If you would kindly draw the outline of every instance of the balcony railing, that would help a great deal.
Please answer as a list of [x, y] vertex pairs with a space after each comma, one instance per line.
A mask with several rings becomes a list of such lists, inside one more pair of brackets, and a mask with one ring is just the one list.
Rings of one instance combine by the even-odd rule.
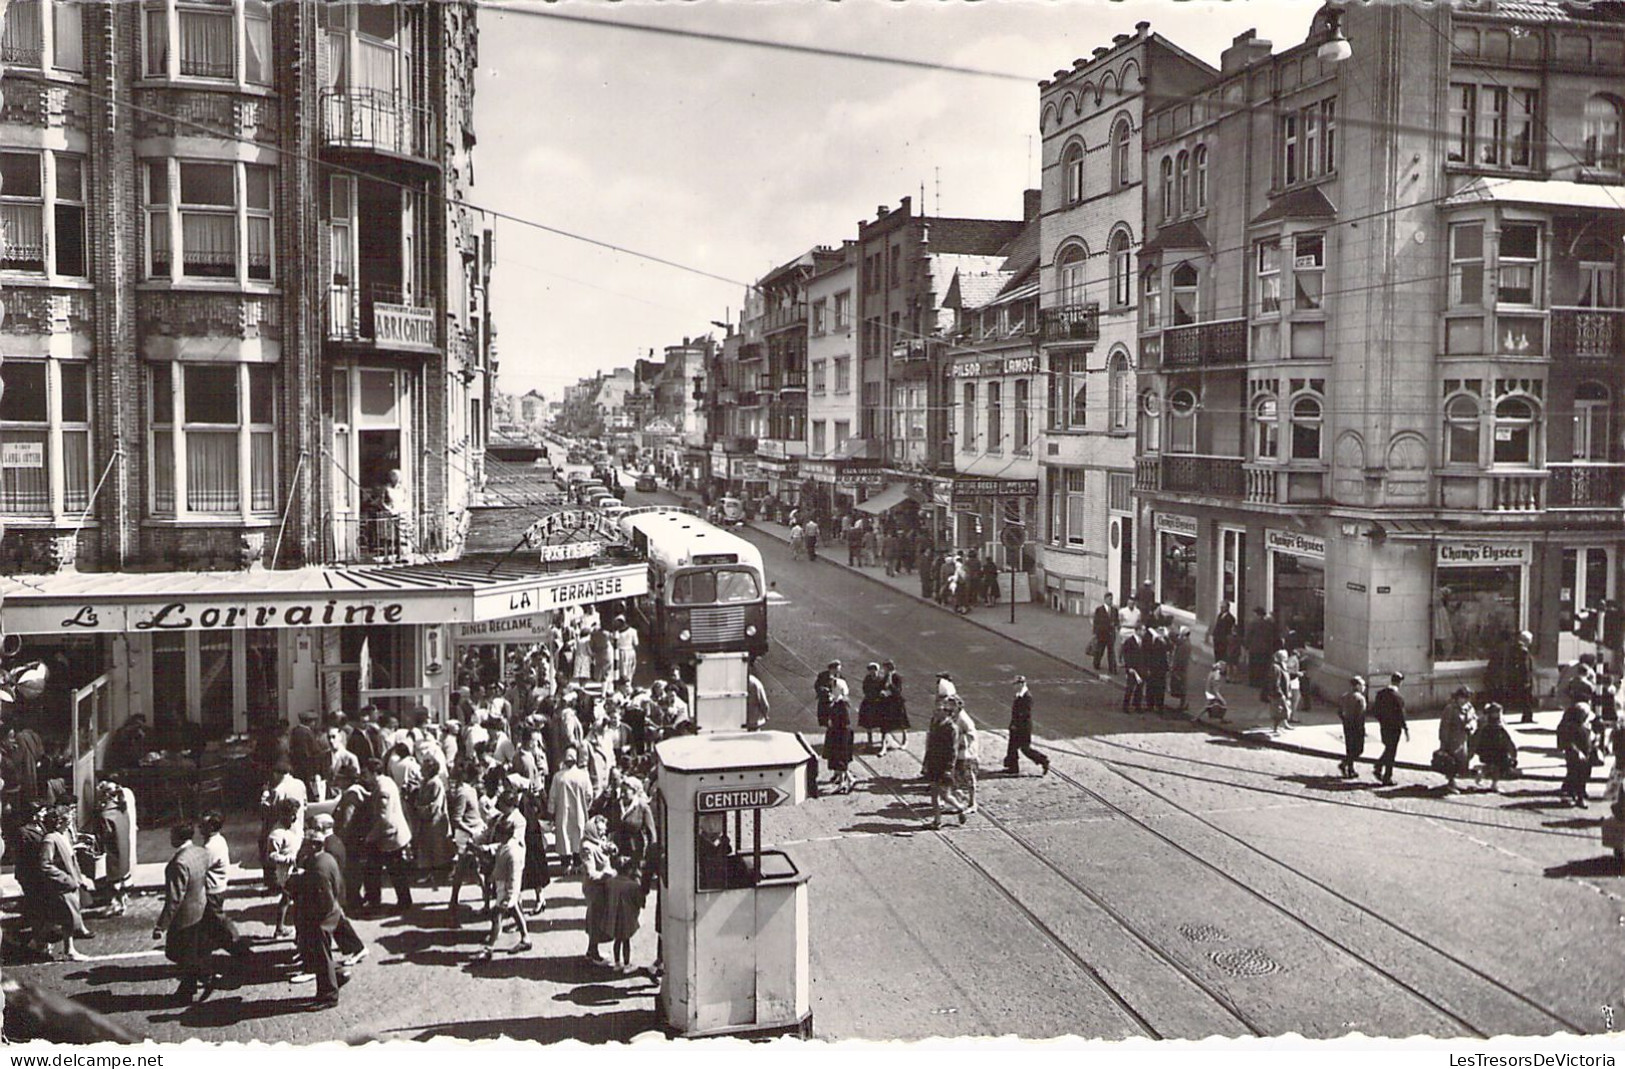
[[[438, 347], [438, 319], [434, 302], [419, 296], [408, 297], [397, 287], [377, 285], [363, 287], [353, 284], [333, 283], [329, 288], [327, 338], [333, 341], [376, 342], [389, 347], [433, 349]], [[386, 328], [381, 339], [379, 333], [380, 306], [384, 306]], [[424, 336], [408, 338], [396, 336], [414, 332]]]
[[778, 390], [806, 390], [808, 383], [807, 371], [786, 371], [774, 377], [774, 388]]
[[329, 515], [326, 527], [326, 540], [323, 549], [323, 563], [333, 564], [406, 563], [440, 556], [449, 551], [447, 536], [450, 525], [442, 514], [419, 513], [415, 515], [394, 516], [380, 515]]
[[1167, 328], [1163, 331], [1160, 352], [1160, 364], [1165, 367], [1205, 367], [1245, 363], [1248, 356], [1246, 318], [1237, 318]]
[[807, 317], [807, 306], [803, 303], [798, 303], [790, 306], [771, 309], [764, 314], [762, 321], [762, 331], [773, 332], [790, 327], [805, 324]]
[[1150, 489], [1142, 484], [1152, 476], [1139, 466], [1148, 462], [1161, 464], [1155, 488], [1165, 491], [1199, 494], [1205, 496], [1241, 499], [1244, 493], [1243, 459], [1238, 457], [1189, 454], [1163, 454], [1159, 459], [1145, 458], [1137, 464], [1136, 479], [1138, 489]]
[[1094, 341], [1099, 339], [1099, 303], [1089, 303], [1041, 310], [1041, 327], [1040, 334], [1042, 341], [1052, 343], [1075, 341]]
[[322, 132], [325, 145], [367, 150], [427, 160], [435, 160], [439, 141], [437, 116], [432, 109], [413, 103], [398, 92], [372, 89], [329, 89], [322, 96]]
[[1135, 478], [1134, 490], [1138, 492], [1153, 492], [1160, 489], [1160, 457], [1141, 457], [1136, 459]]
[[1545, 473], [1494, 473], [1487, 478], [1487, 500], [1484, 505], [1485, 510], [1497, 512], [1536, 512], [1544, 508]]
[[1625, 464], [1553, 464], [1548, 466], [1547, 503], [1550, 509], [1620, 509], [1625, 502]]
[[1246, 466], [1245, 471], [1245, 501], [1255, 504], [1277, 504], [1279, 495], [1279, 471], [1273, 468], [1254, 466]]
[[1625, 310], [1563, 307], [1553, 307], [1550, 312], [1551, 354], [1554, 359], [1615, 360], [1625, 359]]
[[740, 362], [759, 360], [764, 356], [764, 346], [760, 343], [743, 343], [739, 349], [738, 358]]

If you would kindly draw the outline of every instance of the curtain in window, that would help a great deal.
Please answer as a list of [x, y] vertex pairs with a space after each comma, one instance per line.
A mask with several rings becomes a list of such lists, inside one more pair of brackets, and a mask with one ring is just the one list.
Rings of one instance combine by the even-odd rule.
[[0, 55], [6, 63], [36, 68], [41, 64], [42, 48], [42, 21], [38, 0], [13, 0], [6, 9], [3, 32], [0, 36]]
[[237, 431], [231, 430], [220, 432], [190, 431], [186, 432], [188, 508], [198, 512], [236, 512], [239, 508], [239, 460]]
[[23, 204], [0, 204], [0, 266], [10, 269], [36, 271], [44, 271], [44, 250], [43, 213], [41, 205], [35, 203]]
[[83, 5], [65, 0], [58, 0], [53, 6], [54, 41], [53, 46], [53, 65], [55, 69], [77, 73], [83, 73]]
[[[153, 507], [155, 512], [173, 514], [176, 508], [174, 455], [172, 431], [165, 429], [153, 433]], [[157, 365], [166, 369], [168, 365]]]
[[147, 216], [150, 268], [151, 277], [166, 277], [170, 275], [172, 262], [169, 216], [164, 212], [149, 212]]
[[43, 431], [21, 431], [7, 429], [3, 436], [12, 460], [31, 464], [36, 457], [41, 461], [39, 466], [6, 466], [0, 469], [0, 512], [15, 515], [50, 515], [49, 469], [47, 455], [47, 433]]
[[251, 436], [251, 510], [259, 512], [275, 511], [276, 503], [274, 432], [253, 432]]
[[168, 26], [166, 13], [160, 8], [146, 11], [146, 62], [145, 73], [152, 77], [167, 77], [168, 35]]
[[266, 5], [262, 3], [249, 2], [245, 18], [245, 80], [251, 84], [270, 85], [273, 80], [271, 61], [271, 47], [272, 33]]
[[343, 92], [349, 85], [348, 57], [349, 53], [349, 36], [343, 33], [329, 33], [327, 37], [329, 61], [329, 88]]
[[180, 75], [213, 78], [232, 78], [234, 73], [232, 24], [233, 16], [229, 13], [222, 13], [182, 10], [179, 15], [180, 59]]
[[226, 214], [208, 214], [188, 212], [182, 214], [183, 246], [183, 273], [190, 276], [215, 277], [233, 277], [235, 273], [236, 241], [234, 216]]
[[70, 511], [82, 511], [88, 507], [91, 489], [89, 469], [90, 463], [90, 436], [88, 430], [64, 430], [62, 434], [64, 483], [64, 509]]
[[272, 220], [268, 218], [251, 216], [247, 220], [248, 255], [247, 270], [249, 279], [266, 280], [272, 279]]

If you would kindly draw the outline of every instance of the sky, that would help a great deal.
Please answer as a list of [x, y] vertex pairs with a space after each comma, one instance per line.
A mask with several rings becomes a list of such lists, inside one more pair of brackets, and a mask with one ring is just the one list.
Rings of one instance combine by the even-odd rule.
[[[723, 334], [713, 321], [736, 321], [746, 284], [810, 248], [856, 237], [858, 224], [909, 195], [935, 215], [1018, 219], [1023, 190], [1038, 183], [1038, 82], [1143, 21], [1176, 45], [1216, 66], [1222, 49], [1249, 27], [1282, 49], [1302, 41], [1317, 5], [1311, 0], [798, 0], [634, 0], [553, 4], [523, 0], [492, 0], [481, 11], [473, 202], [540, 224], [694, 268], [711, 278], [502, 219], [495, 223], [493, 301], [502, 391], [539, 390], [556, 400], [565, 384], [706, 333]], [[1000, 79], [635, 31], [630, 22], [1022, 75]], [[604, 22], [587, 26], [546, 17], [549, 10]]]

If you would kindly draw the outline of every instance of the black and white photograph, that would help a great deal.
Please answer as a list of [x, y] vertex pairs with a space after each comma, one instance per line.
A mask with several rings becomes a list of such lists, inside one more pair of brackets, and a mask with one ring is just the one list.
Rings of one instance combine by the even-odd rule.
[[1625, 3], [1613, 0], [0, 0], [0, 965], [7, 1052], [160, 1051], [133, 1069], [344, 1042], [367, 1064], [461, 1056], [516, 1062], [578, 1040], [591, 1056], [923, 1057], [952, 1050], [1165, 1065], [1328, 1056], [1458, 1066], [1608, 1069], [1625, 1015]]

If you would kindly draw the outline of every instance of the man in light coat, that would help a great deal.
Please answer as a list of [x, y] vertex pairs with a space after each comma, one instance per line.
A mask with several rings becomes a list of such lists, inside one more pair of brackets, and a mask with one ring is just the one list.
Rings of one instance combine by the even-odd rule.
[[579, 867], [588, 811], [593, 798], [591, 781], [587, 772], [578, 762], [578, 751], [573, 747], [566, 750], [563, 756], [561, 770], [555, 775], [550, 792], [550, 806], [555, 826], [556, 848], [566, 868], [572, 870]]
[[153, 940], [164, 939], [165, 954], [179, 969], [180, 981], [173, 997], [182, 1004], [189, 1004], [201, 989], [203, 999], [212, 991], [214, 977], [208, 961], [211, 948], [207, 938], [210, 929], [204, 922], [207, 909], [207, 882], [210, 859], [206, 849], [193, 843], [194, 830], [188, 823], [172, 828], [171, 841], [175, 851], [165, 868], [165, 903], [152, 931]]
[[397, 908], [403, 911], [413, 905], [410, 883], [411, 873], [404, 851], [412, 840], [412, 833], [402, 805], [400, 789], [393, 779], [384, 773], [383, 763], [376, 758], [368, 761], [363, 771], [363, 783], [370, 793], [369, 804], [372, 809], [372, 823], [365, 842], [367, 856], [363, 878], [363, 900], [367, 909], [381, 908], [382, 876], [387, 871], [396, 894]]

